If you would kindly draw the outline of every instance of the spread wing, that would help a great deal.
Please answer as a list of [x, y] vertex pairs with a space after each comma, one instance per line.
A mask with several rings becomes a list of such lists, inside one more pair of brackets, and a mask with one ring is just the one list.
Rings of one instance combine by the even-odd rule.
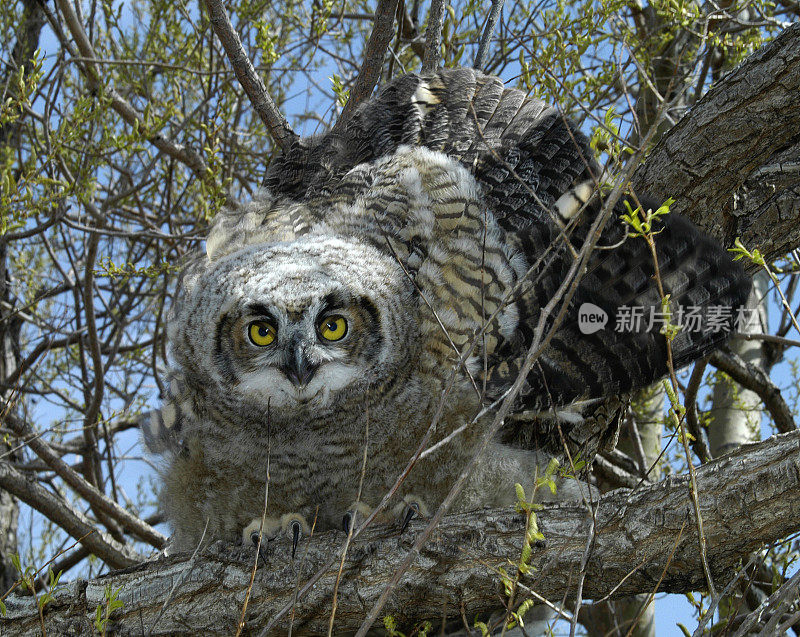
[[[298, 200], [314, 200], [336, 193], [343, 176], [355, 166], [391, 155], [404, 145], [421, 146], [450, 155], [470, 171], [480, 186], [483, 200], [504, 232], [507, 243], [523, 253], [531, 270], [514, 298], [520, 309], [518, 326], [514, 333], [497, 346], [487, 362], [487, 398], [499, 396], [517, 376], [540, 323], [542, 309], [558, 292], [603, 203], [597, 187], [600, 171], [581, 132], [556, 109], [473, 69], [443, 70], [431, 76], [406, 75], [390, 83], [361, 107], [343, 128], [320, 137], [300, 140], [271, 163], [263, 183], [273, 195]], [[654, 260], [644, 239], [627, 237], [627, 227], [618, 220], [626, 208], [619, 202], [597, 243], [607, 249], [595, 249], [553, 336], [528, 375], [520, 397], [521, 408], [536, 410], [628, 391], [648, 384], [667, 373], [667, 339], [660, 334], [661, 298], [654, 279]], [[671, 213], [655, 226], [658, 264], [665, 294], [671, 295], [674, 323], [682, 311], [706, 316], [721, 312], [711, 329], [688, 329], [680, 332], [671, 345], [676, 369], [718, 347], [727, 338], [737, 312], [748, 296], [750, 281], [742, 269], [731, 261], [724, 249], [685, 219]], [[581, 324], [581, 309], [608, 318], [604, 328], [591, 333], [591, 325]]]

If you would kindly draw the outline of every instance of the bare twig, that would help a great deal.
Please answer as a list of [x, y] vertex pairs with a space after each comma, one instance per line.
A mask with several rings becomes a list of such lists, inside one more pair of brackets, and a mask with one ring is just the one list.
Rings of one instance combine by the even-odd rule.
[[695, 453], [699, 458], [701, 462], [707, 462], [712, 457], [704, 436], [699, 424], [697, 412], [697, 395], [702, 378], [708, 362], [708, 358], [703, 358], [695, 363], [684, 395], [684, 405], [686, 409], [686, 424], [689, 432], [694, 439], [691, 444]]
[[756, 393], [763, 402], [773, 419], [776, 427], [782, 434], [796, 429], [792, 414], [779, 389], [762, 370], [744, 360], [733, 352], [716, 351], [710, 357], [711, 364], [727, 374], [735, 381], [744, 387]]
[[210, 20], [215, 32], [221, 43], [235, 72], [237, 79], [245, 91], [252, 105], [277, 145], [284, 149], [288, 148], [292, 141], [296, 140], [297, 136], [291, 128], [268, 93], [264, 84], [244, 50], [238, 34], [230, 21], [222, 0], [203, 0], [209, 12]]
[[[347, 531], [347, 537], [341, 553], [341, 559], [334, 588], [332, 606], [328, 631], [328, 637], [333, 636], [333, 629], [338, 600], [338, 591], [347, 554], [353, 535], [356, 519], [358, 512], [357, 508], [352, 513]], [[356, 503], [360, 502], [364, 477], [365, 477], [369, 443], [369, 418], [367, 418], [365, 428], [365, 437], [361, 471], [360, 475]]]
[[642, 604], [638, 613], [632, 623], [631, 627], [625, 637], [631, 637], [646, 609], [652, 601], [667, 571], [673, 560], [675, 552], [679, 545], [686, 524], [685, 521], [680, 530], [661, 574], [647, 600]]
[[488, 18], [483, 30], [478, 50], [473, 66], [481, 71], [486, 63], [488, 55], [488, 48], [494, 33], [495, 26], [503, 7], [504, 0], [492, 0], [491, 7]]
[[[695, 520], [698, 532], [698, 546], [709, 592], [712, 596], [716, 594], [716, 591], [707, 557], [707, 544], [697, 486], [696, 473], [689, 449], [688, 438], [683, 428], [685, 418], [676, 415], [676, 430], [681, 432], [679, 439], [684, 449], [690, 480], [690, 494], [695, 515]], [[651, 253], [654, 267], [654, 277], [661, 299], [666, 298], [661, 276], [655, 244], [652, 233], [641, 235], [646, 240]], [[667, 338], [666, 345], [668, 376], [668, 380], [663, 381], [667, 389], [671, 386], [672, 396], [676, 397], [678, 393], [678, 384], [674, 366], [671, 339]], [[657, 127], [653, 125], [652, 130]]]
[[647, 458], [643, 446], [636, 420], [632, 413], [628, 413], [624, 419], [628, 429], [628, 434], [634, 454], [635, 454], [641, 478], [648, 478], [648, 470], [649, 470]]
[[642, 478], [628, 471], [624, 468], [619, 466], [603, 455], [599, 455], [595, 457], [592, 470], [612, 488], [616, 488], [623, 487], [633, 489], [637, 488], [642, 482]]
[[195, 563], [199, 552], [203, 544], [208, 525], [208, 520], [207, 518], [203, 532], [195, 548], [185, 566], [182, 570], [177, 580], [173, 580], [172, 585], [162, 604], [158, 614], [149, 629], [147, 637], [151, 636], [157, 624], [163, 616], [166, 609], [176, 591], [183, 583], [190, 574]]
[[[269, 487], [271, 479], [270, 471], [271, 455], [271, 417], [270, 400], [268, 400], [267, 417], [267, 453], [265, 483], [265, 490], [264, 505], [258, 531], [258, 538], [255, 547], [255, 552], [249, 584], [246, 593], [235, 637], [239, 637], [245, 626], [246, 615], [246, 611], [252, 591], [259, 559], [262, 555], [263, 530], [266, 519], [269, 502]], [[242, 538], [245, 543], [250, 538]]]
[[757, 608], [750, 613], [734, 635], [734, 637], [742, 637], [747, 634], [752, 627], [766, 614], [768, 610], [778, 610], [771, 617], [764, 631], [760, 635], [773, 635], [778, 633], [774, 632], [775, 626], [781, 618], [781, 611], [790, 596], [795, 596], [798, 586], [800, 586], [800, 571], [797, 571], [790, 579], [785, 582]]
[[342, 128], [352, 116], [359, 104], [370, 97], [379, 79], [385, 55], [394, 33], [393, 26], [397, 8], [398, 0], [379, 0], [375, 13], [373, 29], [365, 48], [363, 61], [358, 75], [350, 91], [349, 98], [335, 127]]
[[575, 597], [575, 607], [570, 624], [570, 637], [574, 637], [578, 622], [578, 618], [583, 599], [583, 591], [586, 575], [586, 568], [593, 549], [596, 537], [596, 509], [592, 508], [590, 503], [588, 512], [589, 526], [585, 549], [581, 561], [581, 565], [578, 585]]

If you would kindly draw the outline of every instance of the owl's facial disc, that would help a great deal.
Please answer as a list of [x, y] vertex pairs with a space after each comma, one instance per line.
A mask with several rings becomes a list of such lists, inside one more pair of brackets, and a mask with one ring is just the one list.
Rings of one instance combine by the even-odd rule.
[[[415, 316], [413, 287], [395, 260], [360, 242], [312, 237], [292, 242], [254, 246], [223, 256], [187, 284], [187, 295], [176, 320], [175, 339], [187, 340], [186, 347], [176, 351], [176, 358], [187, 352], [180, 363], [197, 371], [197, 384], [211, 383], [207, 393], [211, 402], [220, 397], [215, 408], [242, 405], [247, 413], [266, 414], [269, 408], [282, 410], [289, 419], [322, 409], [335, 409], [339, 401], [353, 400], [405, 367], [417, 353], [417, 322], [408, 318]], [[191, 354], [201, 348], [210, 355], [210, 365], [196, 366]], [[217, 292], [213, 306], [208, 303], [208, 289]]]
[[364, 301], [354, 303], [347, 294], [329, 294], [304, 303], [293, 303], [288, 306], [267, 302], [253, 302], [247, 305], [238, 319], [232, 322], [233, 350], [236, 355], [236, 366], [240, 368], [238, 388], [250, 401], [276, 408], [304, 409], [328, 406], [336, 397], [338, 392], [364, 379], [365, 361], [379, 344], [380, 329], [375, 314], [366, 309]]

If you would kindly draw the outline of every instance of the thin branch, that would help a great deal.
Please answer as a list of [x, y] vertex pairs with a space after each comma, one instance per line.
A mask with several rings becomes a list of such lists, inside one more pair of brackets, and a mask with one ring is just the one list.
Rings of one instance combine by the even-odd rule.
[[783, 433], [797, 430], [790, 408], [786, 403], [779, 389], [761, 369], [747, 362], [737, 355], [731, 352], [716, 351], [709, 357], [712, 365], [729, 375], [732, 379], [744, 387], [756, 393], [763, 402], [773, 419], [778, 430]]
[[482, 70], [485, 66], [488, 55], [488, 48], [494, 33], [495, 26], [503, 7], [504, 0], [492, 0], [490, 12], [482, 34], [477, 54], [473, 66], [477, 69]]
[[[110, 98], [112, 107], [129, 125], [134, 126], [143, 131], [147, 131], [147, 125], [133, 106], [112, 88], [104, 89], [100, 80], [102, 76], [97, 69], [94, 61], [96, 57], [90, 41], [75, 12], [70, 0], [56, 0], [72, 37], [79, 50], [82, 57], [93, 62], [84, 62], [82, 67], [91, 91], [103, 92]], [[207, 167], [202, 157], [191, 148], [168, 140], [159, 134], [146, 137], [150, 142], [162, 152], [189, 167], [199, 176], [205, 176]], [[60, 26], [51, 13], [47, 12], [55, 32], [64, 47], [75, 55], [71, 43], [65, 38]]]
[[445, 4], [444, 0], [432, 0], [429, 11], [428, 24], [425, 36], [425, 49], [423, 61], [421, 69], [421, 74], [427, 74], [435, 72], [439, 67], [441, 59], [441, 36], [443, 28], [443, 19], [445, 8]]
[[617, 488], [621, 487], [633, 489], [640, 485], [642, 481], [641, 477], [634, 474], [621, 467], [600, 453], [595, 458], [593, 464], [593, 470], [594, 474], [609, 484], [611, 488]]
[[642, 443], [641, 437], [638, 428], [635, 417], [629, 412], [624, 419], [628, 430], [628, 434], [634, 454], [636, 457], [641, 478], [645, 478], [649, 479], [648, 475], [649, 465]]
[[107, 534], [98, 530], [93, 522], [69, 504], [51, 493], [36, 482], [28, 479], [6, 462], [0, 462], [0, 488], [4, 489], [44, 515], [50, 520], [62, 528], [72, 537], [81, 540], [81, 544], [112, 567], [121, 568], [132, 566], [141, 562], [143, 558], [128, 547], [116, 541]]
[[248, 97], [252, 106], [264, 124], [277, 145], [285, 150], [298, 138], [268, 93], [264, 84], [244, 50], [241, 41], [228, 16], [222, 0], [204, 0], [214, 30], [226, 53], [238, 80]]
[[71, 487], [91, 504], [118, 522], [133, 535], [157, 548], [163, 548], [166, 543], [166, 538], [152, 527], [108, 498], [65, 463], [55, 451], [45, 442], [35, 434], [27, 424], [13, 416], [7, 415], [4, 422], [49, 466]]
[[399, 0], [379, 0], [375, 13], [373, 29], [365, 48], [363, 62], [358, 75], [350, 91], [349, 98], [337, 123], [335, 128], [342, 128], [352, 116], [359, 104], [369, 98], [379, 80], [385, 55], [394, 34], [394, 20]]
[[711, 453], [699, 424], [697, 410], [697, 395], [703, 375], [708, 363], [708, 358], [703, 358], [695, 363], [684, 396], [684, 404], [686, 411], [685, 417], [688, 430], [693, 438], [691, 445], [695, 453], [702, 462], [706, 462], [712, 458]]

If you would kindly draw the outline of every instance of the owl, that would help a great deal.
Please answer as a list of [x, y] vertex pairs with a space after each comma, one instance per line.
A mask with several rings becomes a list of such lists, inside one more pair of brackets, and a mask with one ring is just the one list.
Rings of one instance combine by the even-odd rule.
[[[604, 445], [613, 444], [620, 397], [668, 373], [661, 286], [670, 303], [673, 324], [686, 309], [699, 313], [721, 306], [733, 317], [749, 295], [749, 279], [720, 246], [676, 213], [654, 220], [658, 281], [651, 249], [619, 219], [629, 206], [658, 207], [634, 195], [616, 205], [602, 231], [592, 227], [604, 207], [603, 175], [582, 132], [558, 110], [475, 70], [456, 69], [397, 78], [360, 107], [347, 124], [321, 136], [298, 140], [271, 161], [261, 189], [252, 200], [220, 211], [201, 253], [184, 267], [168, 322], [169, 368], [162, 408], [142, 425], [146, 446], [162, 457], [160, 502], [173, 531], [172, 550], [189, 550], [212, 539], [234, 542], [254, 528], [266, 508], [265, 533], [300, 536], [314, 529], [339, 528], [373, 509], [390, 490], [427, 434], [427, 451], [413, 466], [378, 519], [387, 522], [424, 514], [439, 505], [474, 454], [499, 404], [519, 377], [537, 334], [549, 335], [516, 394], [508, 423], [482, 454], [455, 506], [462, 511], [513, 503], [515, 482], [529, 486], [552, 456], [590, 458]], [[670, 343], [675, 369], [711, 351], [726, 339], [733, 323], [725, 319], [713, 329], [681, 329]], [[581, 268], [573, 268], [586, 241], [598, 242]]]

